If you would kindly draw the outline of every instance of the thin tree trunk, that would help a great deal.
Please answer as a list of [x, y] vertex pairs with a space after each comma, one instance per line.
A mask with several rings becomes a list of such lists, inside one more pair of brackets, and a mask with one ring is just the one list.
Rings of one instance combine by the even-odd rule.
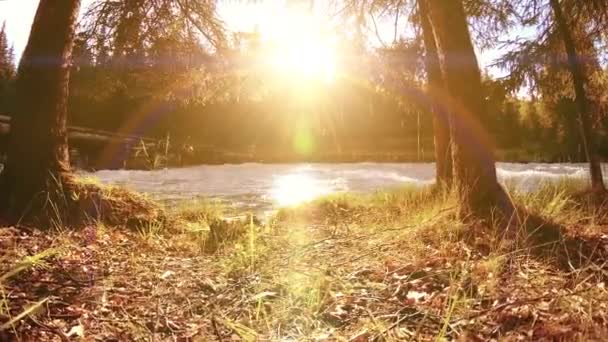
[[51, 193], [59, 191], [71, 181], [66, 127], [69, 74], [74, 33], [81, 0], [40, 0], [27, 45], [20, 63], [16, 83], [16, 108], [12, 118], [6, 167], [2, 175], [1, 187], [3, 208], [10, 217], [18, 218], [22, 215], [36, 214]]
[[431, 111], [433, 115], [433, 125], [435, 152], [436, 170], [436, 185], [447, 188], [451, 187], [452, 181], [452, 160], [450, 143], [449, 112], [443, 107], [439, 103], [444, 85], [436, 43], [431, 24], [428, 17], [428, 6], [425, 0], [419, 0], [418, 5], [420, 21], [425, 49], [425, 67], [427, 75], [427, 80], [428, 92], [431, 103]]
[[573, 38], [563, 14], [561, 6], [558, 0], [549, 0], [554, 13], [554, 17], [563, 40], [568, 58], [568, 63], [571, 75], [573, 80], [575, 93], [575, 101], [578, 108], [582, 143], [585, 155], [590, 165], [590, 173], [592, 190], [605, 193], [606, 189], [604, 183], [600, 161], [597, 152], [597, 148], [592, 130], [591, 120], [589, 110], [589, 105], [585, 87], [587, 81], [585, 73], [583, 61], [579, 58]]
[[513, 205], [497, 181], [493, 148], [485, 129], [479, 122], [485, 108], [482, 97], [482, 89], [480, 72], [468, 28], [463, 6], [461, 0], [428, 0], [429, 19], [432, 25], [440, 59], [440, 63], [449, 96], [441, 102], [450, 110], [450, 129], [452, 141], [453, 175], [454, 186], [460, 197], [460, 212], [462, 216], [474, 215], [480, 217], [488, 217], [495, 207], [507, 215], [512, 215]]

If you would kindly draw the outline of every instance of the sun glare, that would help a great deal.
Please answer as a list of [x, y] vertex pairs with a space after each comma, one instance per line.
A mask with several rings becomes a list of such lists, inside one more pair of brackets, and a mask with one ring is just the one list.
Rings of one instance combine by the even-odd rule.
[[288, 75], [297, 75], [308, 78], [320, 79], [327, 82], [333, 81], [335, 68], [334, 61], [334, 56], [333, 52], [329, 47], [313, 43], [311, 44], [301, 45], [297, 46], [293, 45], [284, 45], [278, 50], [273, 58], [273, 63], [277, 70]]
[[309, 13], [293, 10], [285, 10], [284, 14], [271, 20], [261, 28], [262, 39], [266, 41], [269, 47], [269, 55], [268, 60], [272, 68], [284, 75], [291, 76], [297, 76], [307, 79], [329, 82], [333, 80], [335, 75], [336, 61], [335, 45], [333, 44], [331, 35], [323, 30], [323, 24]]
[[312, 176], [300, 173], [294, 173], [275, 178], [271, 195], [278, 205], [283, 206], [292, 206], [308, 202], [321, 196], [329, 194], [332, 190], [323, 186]]

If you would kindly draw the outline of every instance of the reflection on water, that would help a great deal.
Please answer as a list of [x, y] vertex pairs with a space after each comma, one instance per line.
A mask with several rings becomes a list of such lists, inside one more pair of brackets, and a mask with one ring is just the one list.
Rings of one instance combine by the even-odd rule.
[[[135, 190], [148, 193], [160, 200], [171, 201], [203, 198], [222, 202], [230, 207], [236, 212], [246, 212], [263, 213], [274, 210], [279, 206], [289, 206], [312, 200], [316, 197], [332, 193], [348, 191], [355, 192], [370, 192], [398, 187], [405, 185], [422, 185], [432, 183], [436, 171], [432, 163], [374, 163], [328, 164], [267, 164], [207, 165], [184, 168], [150, 171], [140, 171], [122, 170], [97, 172], [92, 175], [107, 183], [124, 185]], [[544, 181], [556, 181], [564, 178], [586, 180], [588, 173], [586, 164], [529, 164], [497, 163], [498, 177], [502, 183], [526, 191], [533, 190]]]
[[330, 194], [333, 190], [333, 189], [323, 184], [320, 180], [309, 174], [301, 173], [294, 173], [277, 177], [273, 183], [271, 194], [272, 199], [280, 206], [291, 206], [307, 202], [324, 195]]

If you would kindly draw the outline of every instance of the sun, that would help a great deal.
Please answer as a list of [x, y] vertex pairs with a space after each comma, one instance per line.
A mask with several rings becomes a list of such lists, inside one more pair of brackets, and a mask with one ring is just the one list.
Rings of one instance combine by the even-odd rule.
[[275, 51], [272, 57], [272, 63], [277, 70], [288, 75], [297, 75], [303, 78], [314, 79], [320, 79], [327, 82], [331, 82], [335, 76], [335, 59], [333, 50], [329, 47], [314, 41], [306, 42], [301, 41], [297, 44], [283, 44]]
[[335, 78], [336, 68], [336, 54], [334, 40], [330, 33], [325, 30], [322, 22], [311, 14], [304, 11], [285, 9], [283, 14], [274, 18], [268, 18], [269, 20], [261, 29], [262, 39], [266, 41], [268, 50], [267, 61], [273, 70], [281, 74], [291, 77], [297, 77], [301, 79], [318, 80], [330, 82]]

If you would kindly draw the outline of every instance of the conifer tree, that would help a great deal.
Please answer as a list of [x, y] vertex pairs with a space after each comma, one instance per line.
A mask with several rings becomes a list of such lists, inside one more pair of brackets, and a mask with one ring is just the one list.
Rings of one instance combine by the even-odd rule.
[[7, 35], [6, 28], [6, 23], [3, 23], [2, 27], [0, 31], [0, 82], [5, 84], [14, 77], [15, 68], [14, 67], [14, 54], [12, 46], [10, 46]]
[[460, 198], [460, 215], [465, 216], [472, 215], [480, 217], [488, 217], [496, 207], [509, 217], [515, 209], [497, 180], [493, 149], [487, 131], [480, 120], [485, 111], [482, 95], [481, 75], [469, 30], [466, 13], [462, 1], [428, 0], [429, 16], [441, 61], [441, 67], [449, 98], [447, 105], [452, 113], [450, 123], [452, 144], [453, 178], [454, 186]]
[[[70, 186], [72, 179], [68, 155], [67, 134], [67, 111], [69, 76], [69, 67], [80, 0], [67, 0], [63, 1], [41, 0], [36, 13], [28, 42], [21, 60], [16, 82], [15, 110], [12, 117], [6, 165], [1, 175], [0, 184], [0, 205], [9, 219], [18, 219], [28, 211], [36, 212], [43, 209], [50, 194]], [[42, 58], [47, 62], [41, 63]]]

